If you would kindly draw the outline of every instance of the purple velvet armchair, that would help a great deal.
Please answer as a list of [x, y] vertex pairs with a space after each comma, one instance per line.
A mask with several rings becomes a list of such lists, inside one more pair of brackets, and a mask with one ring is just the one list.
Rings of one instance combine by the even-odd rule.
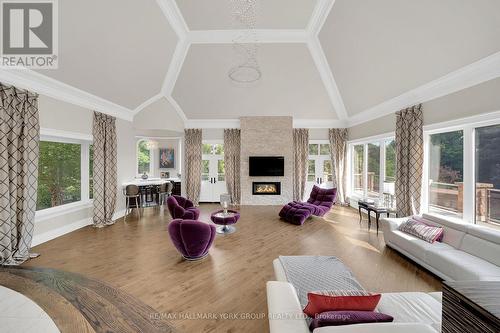
[[183, 197], [175, 195], [167, 197], [167, 206], [171, 216], [174, 219], [184, 219], [197, 220], [201, 212], [194, 206], [193, 202]]
[[279, 214], [280, 217], [288, 222], [298, 225], [302, 225], [305, 221], [308, 218], [312, 215], [323, 217], [331, 208], [336, 201], [337, 189], [333, 188], [324, 189], [317, 186], [314, 186], [311, 192], [310, 198], [305, 202], [294, 201], [287, 204], [282, 208]]
[[171, 239], [174, 245], [186, 260], [198, 260], [203, 258], [208, 255], [208, 252], [215, 238], [216, 230], [215, 225], [193, 220], [174, 219], [168, 226], [168, 231]]

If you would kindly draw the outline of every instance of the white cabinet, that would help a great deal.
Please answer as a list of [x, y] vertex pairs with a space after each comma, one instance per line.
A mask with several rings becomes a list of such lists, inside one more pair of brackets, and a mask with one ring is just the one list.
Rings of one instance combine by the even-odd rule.
[[227, 192], [226, 187], [224, 157], [222, 144], [205, 144], [203, 145], [202, 166], [202, 173], [201, 177], [202, 179], [201, 185], [200, 202], [220, 202], [220, 195]]

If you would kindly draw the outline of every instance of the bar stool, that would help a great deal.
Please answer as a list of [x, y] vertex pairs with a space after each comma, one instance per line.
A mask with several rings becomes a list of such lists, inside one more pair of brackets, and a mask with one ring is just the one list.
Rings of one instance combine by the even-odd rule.
[[[140, 218], [141, 218], [141, 214], [140, 210], [142, 207], [141, 193], [139, 187], [136, 185], [127, 185], [124, 190], [124, 194], [126, 198], [126, 210], [124, 218], [124, 222], [125, 221], [127, 216], [132, 209], [136, 207], [139, 217]], [[133, 199], [134, 204], [131, 208], [131, 199]]]

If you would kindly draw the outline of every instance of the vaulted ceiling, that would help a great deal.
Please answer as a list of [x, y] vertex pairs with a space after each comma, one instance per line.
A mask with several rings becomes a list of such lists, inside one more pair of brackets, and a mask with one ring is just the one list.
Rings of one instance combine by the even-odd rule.
[[[128, 118], [144, 110], [161, 110], [172, 113], [188, 126], [206, 119], [231, 120], [250, 115], [287, 115], [304, 120], [315, 120], [317, 126], [345, 126], [370, 120], [409, 105], [463, 89], [500, 76], [500, 2], [495, 0], [458, 1], [454, 0], [378, 0], [261, 0], [257, 26], [259, 63], [263, 78], [255, 84], [243, 86], [233, 84], [226, 75], [236, 59], [232, 43], [238, 32], [234, 30], [231, 20], [229, 0], [200, 1], [196, 0], [107, 0], [59, 1], [59, 68], [55, 70], [41, 70], [28, 79], [43, 81], [66, 91], [64, 96], [72, 96], [106, 112], [106, 107], [115, 107], [114, 114], [126, 113]], [[23, 77], [22, 72], [11, 77]]]

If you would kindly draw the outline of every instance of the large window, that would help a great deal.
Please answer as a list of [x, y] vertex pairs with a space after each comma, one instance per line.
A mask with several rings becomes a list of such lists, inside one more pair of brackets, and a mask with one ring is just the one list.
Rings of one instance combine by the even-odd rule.
[[381, 155], [379, 143], [368, 143], [367, 146], [368, 151], [367, 176], [367, 193], [368, 197], [374, 198], [378, 198], [380, 195], [380, 181], [381, 177], [380, 172], [380, 155]]
[[92, 185], [93, 161], [93, 154], [92, 147], [89, 142], [65, 138], [51, 137], [42, 135], [40, 142], [38, 176], [37, 211], [42, 211], [48, 209], [78, 202], [86, 201], [93, 196]]
[[463, 153], [464, 149], [463, 142], [463, 130], [440, 133], [430, 135], [429, 158], [429, 196], [428, 207], [430, 212], [459, 217], [463, 217]]
[[353, 180], [352, 185], [353, 192], [360, 195], [364, 195], [364, 187], [365, 189], [364, 182], [364, 145], [354, 145], [353, 148], [353, 158], [352, 163], [353, 167], [352, 180]]
[[424, 190], [424, 210], [441, 215], [455, 217], [471, 223], [483, 224], [494, 227], [499, 227], [500, 215], [500, 114], [493, 113], [448, 123], [431, 125], [424, 128], [426, 147], [425, 181], [423, 185]]
[[394, 205], [395, 159], [395, 143], [394, 138], [381, 138], [362, 140], [356, 142], [352, 142], [349, 146], [351, 168], [350, 175], [351, 183], [350, 194], [356, 198], [368, 198], [380, 201], [384, 200], [388, 200], [387, 205]]
[[475, 183], [476, 195], [475, 200], [476, 202], [475, 219], [477, 223], [491, 223], [500, 224], [500, 125], [491, 126], [476, 128], [475, 133]]
[[139, 175], [146, 173], [148, 176], [151, 172], [152, 162], [152, 149], [150, 148], [150, 144], [148, 140], [140, 140], [137, 144], [137, 171]]

